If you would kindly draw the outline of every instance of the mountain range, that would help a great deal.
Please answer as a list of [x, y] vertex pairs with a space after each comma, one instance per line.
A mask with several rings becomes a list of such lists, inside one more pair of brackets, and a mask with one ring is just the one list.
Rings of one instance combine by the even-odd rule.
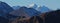
[[28, 8], [24, 6], [22, 7], [18, 10], [12, 11], [10, 14], [17, 16], [25, 16], [29, 17], [34, 16], [40, 14], [38, 13], [41, 13], [36, 10], [32, 8]]
[[[33, 16], [37, 16], [42, 13], [49, 12], [51, 10], [49, 8], [45, 6], [41, 6], [39, 7], [35, 4], [34, 3], [28, 6], [29, 7], [24, 6], [20, 7], [22, 6], [16, 6], [10, 7], [7, 3], [3, 2], [0, 1], [0, 16], [1, 18], [0, 19], [3, 23], [2, 19], [3, 20], [2, 18], [10, 20], [13, 20], [18, 17], [23, 16], [26, 18], [29, 18]], [[6, 21], [5, 19], [4, 21]], [[1, 22], [0, 21], [0, 23], [1, 23]]]
[[31, 4], [27, 7], [32, 8], [42, 13], [48, 12], [51, 11], [48, 7], [44, 6], [37, 6], [37, 5], [33, 3], [34, 4]]

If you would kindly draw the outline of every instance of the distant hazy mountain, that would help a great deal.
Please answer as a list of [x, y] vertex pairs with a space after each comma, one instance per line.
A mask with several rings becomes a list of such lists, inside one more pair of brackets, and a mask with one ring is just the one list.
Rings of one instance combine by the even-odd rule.
[[28, 8], [23, 6], [24, 7], [22, 7], [18, 10], [16, 10], [10, 13], [11, 14], [17, 16], [24, 16], [29, 17], [34, 16], [39, 14], [41, 12], [39, 12], [32, 8]]
[[12, 8], [15, 10], [19, 9], [21, 7], [19, 6], [13, 6]]
[[38, 6], [35, 4], [33, 3], [27, 6], [30, 8], [36, 9]]
[[48, 7], [44, 6], [40, 7], [37, 9], [37, 10], [41, 12], [42, 13], [49, 12], [50, 10]]

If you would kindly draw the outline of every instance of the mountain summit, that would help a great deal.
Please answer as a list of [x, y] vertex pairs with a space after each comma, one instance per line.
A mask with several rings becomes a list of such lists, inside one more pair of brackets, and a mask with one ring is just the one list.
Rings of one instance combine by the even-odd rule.
[[38, 6], [35, 4], [33, 3], [27, 6], [30, 8], [36, 9]]

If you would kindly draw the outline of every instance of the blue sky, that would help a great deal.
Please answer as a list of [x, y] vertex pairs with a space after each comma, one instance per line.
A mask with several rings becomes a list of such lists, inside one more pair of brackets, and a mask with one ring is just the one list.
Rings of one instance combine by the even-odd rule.
[[34, 3], [38, 5], [39, 6], [43, 6], [44, 5], [49, 8], [55, 10], [58, 8], [60, 8], [60, 0], [0, 0], [1, 1], [5, 2], [11, 6], [18, 6], [16, 5], [22, 6], [26, 6], [32, 3]]

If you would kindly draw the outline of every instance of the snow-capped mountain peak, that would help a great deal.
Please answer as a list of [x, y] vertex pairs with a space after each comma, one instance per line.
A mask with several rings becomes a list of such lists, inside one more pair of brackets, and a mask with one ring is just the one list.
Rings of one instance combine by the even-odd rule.
[[27, 6], [32, 7], [34, 6], [34, 3], [31, 4]]
[[34, 3], [33, 3], [29, 5], [28, 4], [28, 8], [31, 8], [36, 9], [37, 7], [38, 6]]

